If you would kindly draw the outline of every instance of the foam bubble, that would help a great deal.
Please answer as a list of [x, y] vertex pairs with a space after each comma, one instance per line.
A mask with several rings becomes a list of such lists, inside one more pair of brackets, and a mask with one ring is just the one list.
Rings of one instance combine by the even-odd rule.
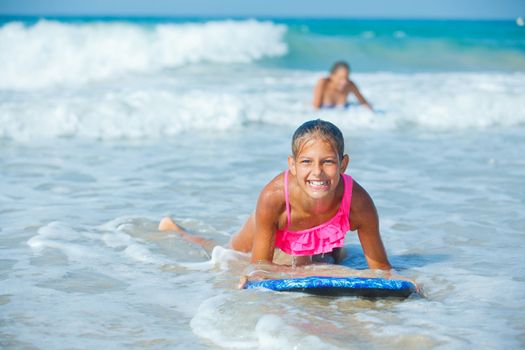
[[115, 232], [113, 233], [107, 233], [103, 234], [101, 238], [107, 246], [113, 248], [117, 248], [126, 247], [132, 243], [132, 240], [130, 236], [124, 233], [119, 232]]
[[38, 233], [27, 241], [28, 246], [32, 248], [36, 253], [40, 253], [47, 248], [57, 249], [63, 253], [71, 260], [76, 260], [88, 257], [94, 257], [95, 254], [77, 241], [83, 236], [67, 224], [60, 222], [52, 222], [38, 229]]
[[161, 259], [161, 258], [153, 254], [146, 246], [142, 244], [133, 243], [125, 248], [124, 253], [131, 258], [135, 260], [143, 263], [158, 264], [166, 264], [170, 261], [166, 259]]

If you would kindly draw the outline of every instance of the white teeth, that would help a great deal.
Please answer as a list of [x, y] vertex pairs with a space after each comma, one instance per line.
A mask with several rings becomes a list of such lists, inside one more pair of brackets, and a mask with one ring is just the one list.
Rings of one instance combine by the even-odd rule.
[[310, 184], [314, 186], [324, 186], [328, 185], [328, 182], [326, 181], [309, 181]]

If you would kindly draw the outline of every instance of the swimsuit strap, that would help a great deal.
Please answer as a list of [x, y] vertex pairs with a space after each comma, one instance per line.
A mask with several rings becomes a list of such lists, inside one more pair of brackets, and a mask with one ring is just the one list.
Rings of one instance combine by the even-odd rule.
[[288, 176], [289, 170], [286, 170], [284, 176], [284, 182], [285, 200], [286, 204], [287, 220], [287, 224], [285, 228], [285, 230], [290, 226], [291, 220], [290, 204], [289, 200], [288, 181]]
[[340, 210], [344, 210], [343, 211], [347, 217], [349, 216], [352, 198], [353, 190], [353, 179], [350, 175], [342, 174], [342, 177], [344, 181], [344, 193], [342, 201], [340, 205]]

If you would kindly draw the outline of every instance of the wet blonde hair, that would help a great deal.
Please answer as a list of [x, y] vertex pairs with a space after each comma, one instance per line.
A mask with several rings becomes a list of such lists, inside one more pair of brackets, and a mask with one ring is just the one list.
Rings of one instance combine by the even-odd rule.
[[311, 139], [319, 139], [330, 143], [333, 148], [337, 153], [340, 161], [343, 159], [344, 153], [344, 139], [342, 133], [339, 128], [330, 122], [319, 119], [304, 122], [294, 133], [292, 139], [292, 153], [295, 159], [297, 157], [301, 148], [304, 143]]

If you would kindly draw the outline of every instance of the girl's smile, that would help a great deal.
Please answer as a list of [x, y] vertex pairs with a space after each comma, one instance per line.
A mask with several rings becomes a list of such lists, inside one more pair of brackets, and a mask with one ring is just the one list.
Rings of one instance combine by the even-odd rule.
[[312, 190], [317, 191], [327, 191], [329, 188], [330, 181], [312, 180], [307, 180], [307, 183]]

